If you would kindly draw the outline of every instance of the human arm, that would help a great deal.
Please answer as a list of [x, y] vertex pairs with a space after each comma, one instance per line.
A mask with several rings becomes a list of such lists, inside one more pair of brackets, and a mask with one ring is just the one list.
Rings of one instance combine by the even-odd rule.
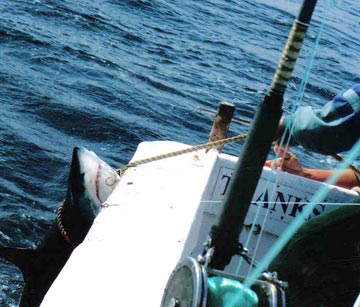
[[[342, 171], [341, 175], [337, 181], [336, 181], [335, 185], [348, 189], [352, 189], [354, 187], [359, 185], [357, 178], [352, 170], [348, 169]], [[327, 181], [335, 172], [334, 170], [316, 169], [303, 168], [303, 172], [305, 177], [315, 180], [323, 182]]]
[[324, 154], [332, 154], [348, 150], [356, 143], [360, 136], [360, 84], [355, 84], [349, 89], [337, 95], [323, 107], [320, 109], [313, 109], [310, 107], [299, 107], [294, 114], [282, 117], [279, 124], [277, 134], [275, 137], [275, 142], [279, 143], [280, 138], [283, 133], [290, 135], [290, 140], [289, 144], [293, 146], [301, 145], [308, 150]]
[[[279, 159], [266, 161], [265, 165], [270, 167], [274, 164], [275, 167], [280, 170], [300, 176], [319, 181], [324, 182], [328, 180], [335, 172], [335, 170], [324, 169], [320, 169], [302, 168], [301, 164], [296, 155], [290, 152], [287, 152], [282, 148], [275, 146], [274, 149], [275, 152], [279, 152]], [[348, 189], [352, 188], [359, 185], [358, 179], [353, 170], [347, 169], [342, 171], [341, 175], [335, 184], [336, 185]]]

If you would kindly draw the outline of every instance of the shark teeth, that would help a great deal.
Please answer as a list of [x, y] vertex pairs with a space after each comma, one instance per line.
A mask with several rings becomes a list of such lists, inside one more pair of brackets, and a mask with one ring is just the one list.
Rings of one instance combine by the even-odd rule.
[[99, 212], [102, 203], [104, 203], [110, 195], [119, 181], [120, 181], [120, 177], [115, 170], [111, 168], [108, 164], [99, 158], [94, 152], [90, 151], [83, 147], [80, 147], [75, 149], [77, 153], [77, 156], [79, 163], [80, 172], [83, 176], [83, 185], [85, 190], [84, 192], [86, 196], [90, 201], [91, 205], [91, 209], [95, 215]]

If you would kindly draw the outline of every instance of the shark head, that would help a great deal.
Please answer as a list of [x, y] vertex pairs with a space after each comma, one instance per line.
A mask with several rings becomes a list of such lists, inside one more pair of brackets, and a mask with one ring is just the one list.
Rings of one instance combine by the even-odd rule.
[[90, 151], [83, 147], [74, 147], [71, 170], [71, 177], [69, 180], [71, 184], [71, 192], [75, 202], [82, 208], [84, 215], [92, 219], [97, 215], [100, 210], [102, 203], [106, 201], [109, 196], [120, 179], [119, 175], [106, 163], [97, 156], [94, 152]]
[[94, 152], [90, 151], [83, 147], [75, 147], [73, 151], [72, 161], [68, 184], [68, 189], [63, 212], [63, 218], [64, 226], [69, 228], [70, 236], [75, 237], [75, 245], [84, 238], [84, 232], [87, 232], [101, 208], [101, 204], [105, 202], [112, 192], [119, 181], [120, 177], [115, 170], [97, 156]]
[[44, 296], [54, 280], [70, 256], [74, 248], [83, 241], [100, 209], [102, 204], [112, 192], [120, 178], [114, 170], [94, 153], [82, 147], [75, 147], [73, 152], [66, 196], [58, 210], [56, 222], [39, 247], [35, 249], [14, 248], [0, 247], [0, 257], [5, 259], [15, 264], [21, 269], [25, 283], [20, 304], [21, 307], [35, 307], [39, 306]]

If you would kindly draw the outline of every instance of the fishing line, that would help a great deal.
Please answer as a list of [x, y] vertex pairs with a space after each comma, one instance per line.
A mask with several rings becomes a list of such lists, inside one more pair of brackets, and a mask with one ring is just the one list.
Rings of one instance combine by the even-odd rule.
[[[262, 274], [270, 264], [282, 250], [294, 235], [298, 231], [311, 213], [317, 203], [321, 203], [324, 199], [330, 190], [331, 185], [335, 184], [341, 175], [342, 171], [341, 169], [336, 169], [335, 173], [326, 181], [327, 184], [323, 185], [311, 199], [309, 203], [310, 205], [305, 207], [301, 213], [289, 226], [282, 235], [269, 250], [264, 256], [262, 260], [258, 263], [256, 267], [251, 273], [245, 280], [244, 285], [245, 287], [250, 288], [255, 282]], [[340, 164], [340, 168], [346, 167], [346, 164], [351, 163], [355, 160], [360, 152], [360, 140], [358, 140], [351, 150], [348, 157]], [[226, 307], [235, 307], [239, 299], [241, 299], [242, 294], [239, 294], [236, 298], [236, 295], [232, 300]]]
[[[329, 0], [322, 22], [320, 26], [319, 32], [317, 36], [310, 56], [305, 70], [302, 78], [301, 83], [290, 112], [290, 116], [294, 115], [299, 105], [303, 100], [303, 98], [306, 86], [307, 85], [310, 73], [316, 54], [325, 25], [330, 11], [333, 5], [333, 0]], [[285, 127], [285, 131], [282, 135], [280, 142], [279, 147], [284, 147], [284, 142], [285, 144], [285, 155], [288, 150], [291, 137], [293, 135], [294, 125], [293, 122], [289, 127]], [[279, 157], [278, 153], [276, 157], [277, 158]], [[285, 142], [285, 137], [287, 140]]]
[[301, 227], [305, 221], [307, 216], [311, 213], [317, 203], [321, 203], [324, 199], [330, 190], [332, 184], [333, 186], [342, 174], [342, 170], [341, 168], [346, 167], [347, 163], [352, 163], [357, 157], [360, 152], [360, 140], [358, 140], [351, 150], [348, 157], [344, 161], [340, 163], [340, 168], [336, 169], [334, 174], [326, 181], [327, 184], [323, 185], [311, 199], [309, 206], [304, 207], [304, 210], [300, 214], [289, 226], [282, 235], [275, 243], [270, 249], [269, 251], [259, 263], [252, 273], [245, 281], [244, 286], [251, 287], [256, 280], [275, 258], [279, 254], [286, 244], [292, 237]]
[[[339, 206], [346, 205], [360, 206], [360, 203], [358, 202], [330, 202], [318, 203], [314, 203], [306, 201], [302, 201], [304, 202], [295, 202], [290, 204], [294, 204], [303, 205], [310, 204], [314, 205], [333, 206]], [[221, 201], [215, 201], [207, 200], [203, 200], [198, 203], [209, 203], [220, 204], [223, 202]], [[281, 204], [281, 202], [269, 201], [265, 201], [267, 202], [260, 203], [263, 204], [270, 205]], [[256, 205], [260, 204], [257, 202], [251, 202], [251, 204]], [[106, 203], [103, 204], [106, 205]], [[286, 203], [289, 204], [291, 203]]]
[[[333, 0], [329, 0], [327, 6], [319, 31], [314, 42], [311, 54], [308, 60], [307, 65], [301, 80], [300, 86], [298, 91], [294, 102], [291, 109], [290, 116], [294, 115], [295, 112], [299, 104], [303, 98], [306, 86], [314, 59], [318, 48], [321, 36], [327, 20], [328, 15], [333, 3]], [[279, 147], [283, 147], [284, 146], [286, 135], [287, 137], [285, 148], [285, 155], [288, 150], [290, 139], [293, 132], [293, 125], [291, 125], [290, 133], [288, 133], [290, 128], [286, 127], [281, 139]], [[268, 219], [269, 210], [267, 210], [264, 218], [262, 224], [260, 235], [258, 237], [253, 254], [254, 258], [256, 255], [262, 238], [263, 230]], [[252, 226], [250, 230], [244, 246], [248, 246], [251, 239], [252, 238], [255, 225], [260, 213], [261, 207], [262, 206], [258, 206], [253, 222]], [[271, 172], [267, 179], [264, 190], [264, 192], [260, 200], [260, 204], [264, 204], [264, 198], [266, 194], [266, 191], [269, 191], [270, 181], [272, 180], [274, 172]], [[243, 259], [241, 258], [238, 265], [236, 270], [236, 274], [239, 274], [243, 261]], [[270, 193], [270, 199], [272, 199], [276, 190], [274, 188]], [[274, 184], [277, 184], [278, 178], [276, 175]], [[279, 159], [279, 151], [276, 155], [275, 159]], [[250, 265], [248, 275], [251, 272], [252, 268]], [[275, 166], [276, 165], [272, 165], [271, 169], [274, 170]]]
[[[293, 116], [299, 106], [303, 101], [305, 91], [308, 81], [310, 73], [320, 42], [324, 28], [328, 18], [329, 13], [333, 5], [333, 0], [329, 0], [326, 9], [324, 16], [314, 43], [310, 57], [308, 59], [305, 71], [301, 80], [300, 86], [295, 99], [294, 103], [292, 103], [291, 111], [289, 116]], [[280, 148], [284, 148], [284, 157], [288, 151], [291, 138], [293, 134], [294, 126], [293, 121], [290, 127], [285, 127], [285, 131], [282, 135], [279, 146]], [[254, 255], [256, 255], [261, 238], [259, 237], [256, 245]], [[280, 151], [276, 153], [275, 160], [279, 158]], [[267, 218], [263, 222], [262, 229], [264, 229]], [[278, 177], [276, 177], [275, 184], [279, 183], [278, 182]], [[251, 271], [253, 267], [249, 267], [249, 271]], [[272, 165], [272, 169], [274, 169], [275, 165]], [[280, 167], [281, 169], [284, 159]], [[284, 141], [286, 137], [286, 142]], [[274, 190], [272, 194], [273, 197]]]
[[[314, 43], [311, 54], [308, 60], [307, 65], [301, 80], [300, 86], [291, 109], [290, 116], [294, 115], [300, 103], [302, 102], [312, 66], [315, 59], [316, 53], [320, 43], [320, 39], [322, 35], [328, 16], [329, 12], [332, 7], [333, 0], [330, 0], [319, 30]], [[294, 126], [292, 123], [289, 135], [285, 132], [282, 136], [279, 147], [283, 147], [284, 141], [287, 134], [287, 138], [285, 146], [284, 157], [288, 151], [290, 140], [294, 130]], [[261, 232], [257, 240], [253, 254], [256, 256], [259, 248], [262, 237], [262, 233], [268, 220], [269, 210], [267, 210], [265, 217], [261, 226]], [[276, 190], [274, 188], [271, 193], [270, 199], [272, 199]], [[253, 269], [253, 266], [249, 266], [249, 275]], [[278, 159], [280, 151], [276, 153], [276, 159]], [[278, 182], [278, 176], [275, 180], [275, 186]], [[253, 232], [249, 232], [249, 236], [251, 236]], [[276, 164], [272, 165], [272, 169], [274, 169], [275, 165]], [[284, 161], [283, 159], [280, 168], [281, 168]], [[260, 206], [258, 209], [260, 210]], [[264, 193], [265, 196], [265, 190]]]

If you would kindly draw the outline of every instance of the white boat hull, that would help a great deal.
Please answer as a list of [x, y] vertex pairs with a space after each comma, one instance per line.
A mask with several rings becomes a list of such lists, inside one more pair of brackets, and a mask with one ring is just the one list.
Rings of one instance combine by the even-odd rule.
[[[128, 169], [100, 212], [83, 243], [78, 246], [44, 298], [41, 307], [74, 306], [128, 306], [160, 306], [164, 288], [171, 273], [180, 258], [190, 255], [196, 256], [200, 252], [209, 230], [214, 223], [219, 210], [227, 182], [236, 161], [235, 157], [219, 154], [214, 150], [207, 153], [202, 151], [155, 162]], [[259, 259], [298, 213], [301, 207], [300, 202], [308, 200], [321, 183], [283, 173], [273, 179], [269, 191], [275, 191], [267, 206], [261, 203], [260, 217], [256, 223], [261, 224], [265, 214], [269, 217], [256, 259]], [[188, 145], [171, 142], [148, 142], [140, 144], [132, 160], [136, 160], [181, 149]], [[332, 186], [327, 202], [351, 201], [358, 194]], [[267, 177], [272, 171], [265, 168], [253, 200], [258, 200]], [[333, 207], [321, 205], [316, 206], [311, 218]], [[252, 222], [254, 211], [259, 205], [252, 205], [245, 224]], [[232, 273], [237, 267], [238, 258], [226, 269]], [[247, 246], [251, 253], [255, 247], [257, 236]], [[243, 243], [249, 231], [243, 231], [240, 237]]]

